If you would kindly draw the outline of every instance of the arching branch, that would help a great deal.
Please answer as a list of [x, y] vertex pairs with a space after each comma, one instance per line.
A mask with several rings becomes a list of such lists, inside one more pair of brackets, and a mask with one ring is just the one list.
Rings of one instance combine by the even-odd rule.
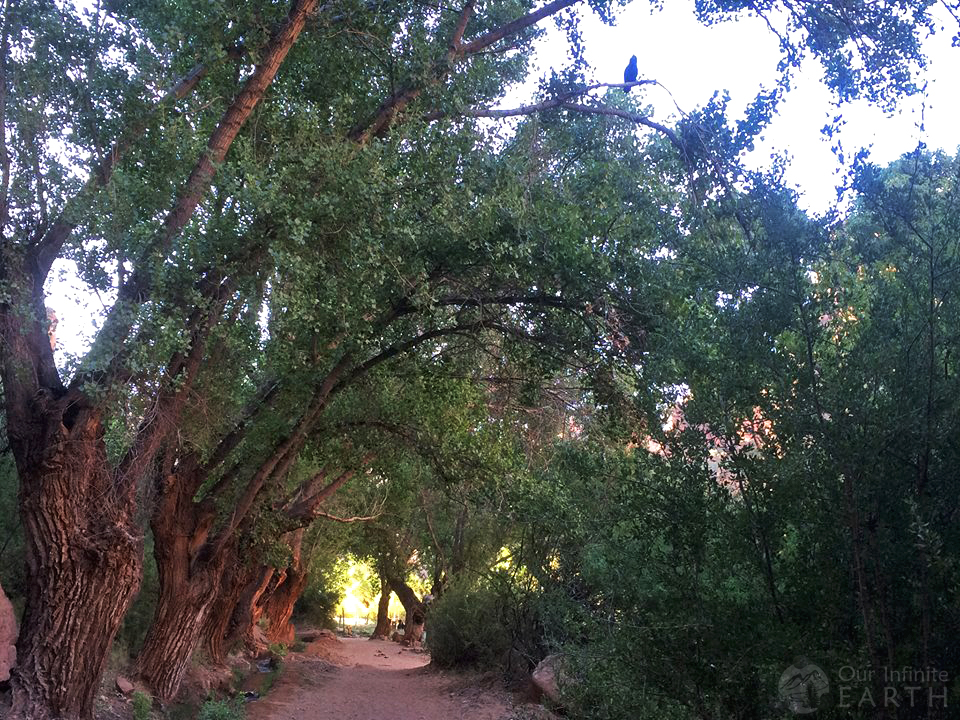
[[135, 265], [135, 269], [118, 291], [117, 300], [109, 314], [88, 356], [92, 358], [116, 356], [135, 321], [136, 313], [131, 312], [131, 305], [143, 301], [151, 294], [155, 280], [150, 258], [158, 252], [166, 252], [174, 240], [186, 226], [207, 190], [217, 170], [244, 124], [265, 94], [284, 60], [306, 24], [307, 19], [316, 9], [319, 0], [295, 0], [286, 20], [271, 39], [261, 56], [261, 61], [227, 109], [209, 139], [206, 147], [197, 160], [175, 203], [167, 215], [162, 226]]
[[374, 138], [382, 136], [402, 112], [427, 89], [443, 82], [457, 63], [464, 58], [479, 53], [500, 40], [513, 35], [568, 7], [577, 4], [583, 0], [554, 0], [538, 10], [516, 19], [467, 43], [462, 42], [467, 24], [474, 11], [474, 1], [469, 0], [463, 8], [448, 46], [448, 51], [443, 60], [435, 64], [427, 80], [421, 84], [408, 86], [399, 90], [383, 101], [372, 119], [353, 127], [348, 136], [351, 140], [362, 145]]

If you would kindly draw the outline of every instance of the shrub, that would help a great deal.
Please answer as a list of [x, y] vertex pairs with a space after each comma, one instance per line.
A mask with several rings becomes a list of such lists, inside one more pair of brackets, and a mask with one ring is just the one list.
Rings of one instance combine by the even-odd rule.
[[511, 612], [510, 599], [503, 587], [488, 582], [478, 586], [454, 585], [447, 589], [442, 596], [435, 601], [428, 614], [426, 626], [426, 643], [430, 650], [432, 661], [442, 667], [458, 667], [492, 668], [502, 666], [513, 644], [509, 616]]
[[133, 716], [134, 720], [148, 720], [150, 716], [152, 708], [152, 699], [150, 695], [140, 691], [135, 691], [132, 696], [132, 700]]
[[232, 700], [207, 700], [201, 707], [197, 716], [197, 720], [243, 720], [245, 716], [243, 701], [239, 697]]
[[285, 643], [272, 643], [268, 645], [268, 650], [270, 654], [278, 658], [284, 658], [288, 653], [288, 649]]
[[278, 661], [273, 668], [262, 680], [259, 690], [260, 695], [263, 696], [267, 695], [271, 690], [282, 672], [282, 665]]

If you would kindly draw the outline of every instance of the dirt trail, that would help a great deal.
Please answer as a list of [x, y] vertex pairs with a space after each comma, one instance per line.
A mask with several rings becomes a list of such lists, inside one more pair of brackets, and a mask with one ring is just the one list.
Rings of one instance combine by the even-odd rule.
[[429, 655], [400, 647], [396, 643], [346, 637], [338, 642], [330, 641], [321, 649], [288, 658], [281, 679], [265, 698], [248, 705], [247, 720], [456, 720], [463, 717], [472, 720], [500, 720], [509, 717], [511, 707], [508, 697], [494, 690], [471, 687], [461, 679], [444, 675], [427, 668]]

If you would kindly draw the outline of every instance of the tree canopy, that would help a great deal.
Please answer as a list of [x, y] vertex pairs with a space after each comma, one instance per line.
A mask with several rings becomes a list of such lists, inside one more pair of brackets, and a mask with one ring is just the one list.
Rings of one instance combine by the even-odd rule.
[[[956, 657], [935, 629], [955, 622], [947, 600], [954, 583], [952, 518], [955, 160], [920, 150], [886, 169], [859, 163], [857, 207], [843, 222], [808, 219], [775, 174], [744, 171], [742, 157], [774, 114], [805, 54], [818, 59], [839, 104], [861, 96], [886, 108], [916, 90], [933, 2], [697, 2], [697, 16], [707, 24], [756, 13], [781, 42], [780, 82], [734, 119], [720, 94], [669, 128], [652, 119], [642, 93], [592, 81], [582, 53], [581, 12], [614, 22], [622, 1], [394, 2], [112, 2], [95, 5], [6, 0], [0, 30], [0, 361], [8, 452], [3, 491], [19, 504], [0, 523], [15, 541], [18, 568], [1, 577], [25, 608], [12, 684], [14, 717], [87, 719], [116, 634], [137, 638], [135, 673], [163, 702], [175, 697], [195, 650], [217, 662], [264, 617], [274, 641], [282, 637], [311, 570], [348, 551], [375, 560], [381, 580], [413, 607], [404, 575], [415, 564], [437, 588], [436, 627], [456, 627], [466, 607], [485, 606], [507, 635], [478, 626], [487, 644], [534, 662], [554, 648], [566, 652], [579, 679], [570, 700], [600, 717], [761, 715], [772, 708], [764, 684], [792, 646], [844, 663], [956, 667]], [[57, 365], [44, 287], [65, 261], [104, 305], [89, 353]], [[530, 79], [534, 43], [549, 21], [566, 31], [570, 63], [543, 76], [530, 105], [503, 108], [506, 90]], [[121, 628], [145, 606], [135, 598], [146, 573], [154, 615], [142, 638]], [[454, 663], [464, 657], [455, 641], [434, 651]], [[836, 625], [844, 635], [813, 638]]]

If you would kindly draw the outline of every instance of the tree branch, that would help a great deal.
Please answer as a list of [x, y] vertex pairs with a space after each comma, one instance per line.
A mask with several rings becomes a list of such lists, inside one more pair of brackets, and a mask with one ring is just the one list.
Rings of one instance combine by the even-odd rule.
[[619, 117], [650, 128], [664, 135], [681, 153], [685, 153], [685, 147], [675, 132], [665, 126], [650, 119], [645, 116], [601, 104], [590, 106], [567, 102], [561, 106], [567, 109], [588, 114], [605, 115]]
[[10, 4], [9, 0], [5, 0], [3, 4], [3, 24], [0, 30], [0, 244], [2, 244], [9, 218], [10, 158], [7, 145], [6, 128], [7, 84], [7, 70], [6, 66], [9, 49], [9, 35], [11, 21]]
[[318, 510], [314, 512], [314, 517], [319, 518], [323, 518], [343, 523], [364, 522], [372, 521], [377, 519], [383, 515], [382, 512], [369, 516], [356, 516], [345, 518], [337, 516]]
[[261, 61], [226, 111], [208, 141], [207, 147], [198, 159], [175, 204], [166, 217], [161, 228], [136, 263], [134, 271], [119, 290], [117, 300], [109, 314], [88, 356], [92, 358], [115, 356], [132, 328], [136, 317], [133, 307], [147, 298], [151, 293], [155, 279], [150, 260], [156, 253], [165, 253], [189, 221], [236, 137], [255, 107], [262, 99], [285, 58], [304, 27], [307, 19], [316, 9], [319, 0], [295, 0], [286, 20], [270, 41], [261, 57]]
[[[490, 118], [502, 118], [527, 115], [563, 106], [567, 102], [572, 98], [586, 95], [595, 90], [603, 88], [613, 88], [628, 89], [635, 86], [650, 85], [659, 85], [659, 81], [645, 79], [629, 83], [599, 83], [574, 89], [538, 103], [511, 108], [476, 108], [457, 111], [455, 115], [467, 117]], [[428, 122], [443, 118], [450, 114], [444, 111], [434, 111], [424, 115], [424, 120]]]
[[117, 477], [130, 482], [137, 482], [146, 471], [169, 434], [176, 428], [198, 375], [206, 351], [207, 341], [234, 289], [234, 281], [229, 278], [220, 282], [206, 279], [213, 290], [203, 294], [213, 294], [210, 307], [196, 309], [194, 320], [187, 325], [192, 329], [189, 349], [185, 354], [177, 353], [168, 365], [167, 381], [170, 387], [160, 393], [154, 403], [149, 416], [140, 427], [133, 445], [118, 466]]
[[[327, 477], [325, 470], [319, 473], [304, 486], [304, 497], [289, 506], [285, 513], [290, 520], [312, 520], [319, 512], [318, 508], [338, 492], [340, 488], [356, 475], [357, 470], [352, 469], [342, 473], [336, 478], [318, 491], [311, 493], [312, 487]], [[377, 455], [369, 453], [360, 460], [360, 467], [365, 468]]]
[[470, 0], [464, 7], [451, 38], [444, 60], [436, 64], [423, 84], [404, 88], [394, 93], [383, 102], [371, 120], [353, 127], [347, 137], [358, 144], [365, 144], [373, 138], [382, 136], [402, 112], [429, 87], [442, 83], [460, 59], [479, 52], [505, 37], [513, 35], [566, 8], [583, 0], [555, 0], [538, 10], [516, 19], [468, 43], [461, 42], [467, 23], [473, 12], [474, 1]]
[[212, 544], [212, 552], [217, 553], [225, 547], [235, 531], [252, 507], [261, 490], [271, 478], [282, 478], [290, 468], [307, 439], [318, 418], [325, 408], [332, 393], [349, 365], [351, 356], [345, 354], [327, 375], [314, 397], [310, 405], [287, 436], [278, 441], [273, 452], [260, 466], [248, 482], [227, 523], [220, 531]]
[[[153, 110], [143, 116], [120, 136], [103, 158], [91, 171], [88, 180], [77, 194], [67, 202], [63, 210], [44, 234], [34, 250], [35, 271], [42, 282], [46, 277], [66, 240], [89, 209], [97, 192], [108, 185], [119, 162], [130, 148], [146, 131], [155, 117], [171, 103], [184, 97], [193, 91], [212, 66], [208, 63], [199, 63], [178, 81], [154, 106]], [[241, 50], [230, 50], [227, 57], [240, 58]]]
[[505, 37], [515, 34], [568, 7], [578, 4], [581, 0], [555, 0], [540, 9], [491, 31], [460, 48], [460, 55], [464, 56], [477, 53]]

